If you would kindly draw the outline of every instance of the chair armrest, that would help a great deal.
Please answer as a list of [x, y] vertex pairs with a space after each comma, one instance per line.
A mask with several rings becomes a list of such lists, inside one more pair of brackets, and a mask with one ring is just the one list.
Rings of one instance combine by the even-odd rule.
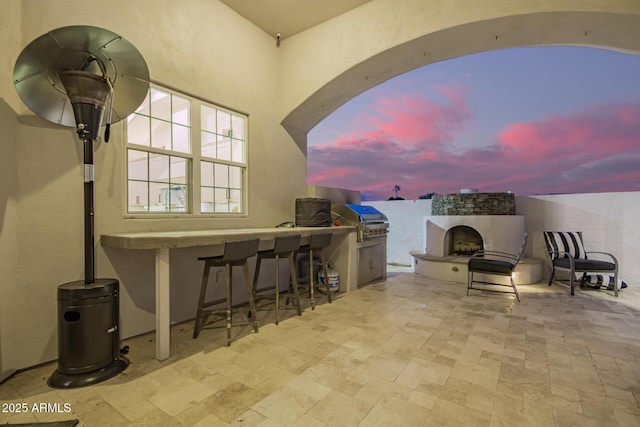
[[617, 269], [618, 263], [617, 259], [613, 254], [609, 253], [596, 251], [588, 251], [590, 252], [585, 252], [585, 254], [598, 254], [605, 255], [611, 258]]
[[479, 250], [474, 253], [470, 258], [478, 258], [488, 256], [488, 257], [503, 258], [511, 260], [515, 260], [516, 256], [517, 255], [498, 251], [484, 250]]

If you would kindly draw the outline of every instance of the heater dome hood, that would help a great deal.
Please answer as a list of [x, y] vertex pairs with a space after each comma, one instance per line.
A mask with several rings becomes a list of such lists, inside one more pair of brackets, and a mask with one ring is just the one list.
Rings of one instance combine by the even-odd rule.
[[49, 121], [63, 126], [76, 127], [73, 108], [60, 76], [61, 73], [72, 71], [83, 71], [108, 78], [114, 90], [111, 123], [117, 122], [127, 117], [142, 103], [148, 91], [149, 83], [149, 74], [147, 65], [142, 55], [132, 44], [120, 36], [108, 30], [98, 27], [78, 25], [59, 28], [51, 31], [33, 40], [22, 52], [16, 62], [14, 69], [14, 83], [19, 96], [28, 108], [39, 116]]

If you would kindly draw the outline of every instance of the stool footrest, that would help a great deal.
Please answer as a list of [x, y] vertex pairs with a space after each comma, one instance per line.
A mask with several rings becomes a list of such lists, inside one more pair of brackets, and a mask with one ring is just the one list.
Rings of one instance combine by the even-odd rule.
[[[251, 308], [250, 306], [244, 304], [241, 304], [237, 305], [233, 305], [231, 309], [235, 311], [233, 312], [238, 312], [245, 311], [250, 312]], [[205, 309], [203, 307], [202, 314], [209, 313], [211, 314], [217, 312], [224, 313], [226, 312], [226, 308]], [[225, 302], [224, 300], [221, 302]]]
[[268, 291], [272, 291], [276, 290], [276, 287], [274, 286], [270, 286], [272, 287], [266, 287], [258, 289], [254, 289], [253, 294], [255, 295], [253, 296], [258, 296], [258, 294]]
[[220, 299], [219, 299], [203, 303], [202, 306], [203, 309], [211, 306], [221, 304], [226, 302], [226, 298], [222, 298]]

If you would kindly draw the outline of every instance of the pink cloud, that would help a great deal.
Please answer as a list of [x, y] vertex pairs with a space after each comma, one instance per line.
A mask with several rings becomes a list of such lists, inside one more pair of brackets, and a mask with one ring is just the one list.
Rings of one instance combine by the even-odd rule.
[[482, 191], [512, 191], [517, 194], [568, 192], [640, 191], [640, 174], [637, 165], [640, 160], [640, 101], [598, 106], [568, 115], [547, 116], [537, 121], [514, 123], [497, 132], [495, 143], [479, 148], [468, 148], [454, 152], [450, 144], [472, 119], [463, 88], [440, 88], [445, 103], [437, 104], [416, 95], [381, 99], [374, 107], [375, 115], [368, 115], [367, 128], [326, 144], [309, 147], [309, 182], [318, 185], [356, 189], [377, 199], [385, 199], [393, 195], [393, 185], [401, 186], [400, 196], [411, 199], [430, 192], [443, 193], [456, 192], [463, 188], [478, 188]]
[[590, 110], [570, 116], [551, 116], [537, 122], [515, 123], [501, 132], [498, 137], [498, 143], [507, 159], [533, 162], [545, 160], [555, 162], [594, 159], [610, 156], [636, 147], [640, 120], [640, 110], [637, 105], [622, 104], [613, 106], [591, 108]]
[[438, 88], [444, 99], [444, 104], [438, 104], [421, 94], [403, 94], [393, 97], [379, 98], [371, 110], [375, 113], [360, 119], [364, 126], [372, 129], [389, 139], [393, 139], [397, 144], [407, 147], [412, 147], [418, 144], [447, 142], [452, 140], [456, 131], [466, 127], [471, 117], [467, 101], [468, 89], [456, 86]]

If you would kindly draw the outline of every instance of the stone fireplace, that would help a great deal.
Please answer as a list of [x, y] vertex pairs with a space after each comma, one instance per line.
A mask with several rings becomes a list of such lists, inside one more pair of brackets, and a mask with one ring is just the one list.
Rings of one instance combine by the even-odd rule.
[[[483, 249], [511, 253], [515, 253], [520, 246], [525, 230], [525, 216], [515, 214], [515, 196], [511, 193], [484, 193], [473, 192], [455, 194], [435, 195], [432, 201], [432, 215], [424, 217], [424, 252], [412, 253], [414, 257], [414, 271], [429, 277], [467, 283], [467, 263], [469, 258], [476, 250]], [[522, 275], [521, 279], [533, 283], [541, 278], [541, 266], [536, 264], [534, 273]]]
[[476, 250], [483, 249], [507, 252], [512, 252], [519, 247], [524, 231], [524, 216], [515, 215], [515, 196], [511, 193], [490, 193], [466, 192], [457, 194], [435, 195], [432, 201], [432, 215], [425, 217], [425, 253], [436, 256], [471, 256]]

